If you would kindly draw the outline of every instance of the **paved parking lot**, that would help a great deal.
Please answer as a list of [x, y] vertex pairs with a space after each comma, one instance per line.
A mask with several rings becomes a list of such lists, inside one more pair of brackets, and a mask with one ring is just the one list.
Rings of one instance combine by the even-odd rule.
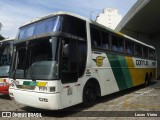
[[[47, 111], [33, 108], [24, 106], [17, 103], [9, 98], [9, 96], [5, 95], [0, 95], [0, 111], [17, 111], [32, 112], [30, 113], [37, 112], [35, 111], [41, 112], [42, 117], [40, 118], [32, 118], [34, 117], [28, 118], [17, 118], [19, 117], [14, 118], [6, 118], [8, 119], [14, 120], [29, 119], [38, 119], [42, 120], [59, 119], [69, 120], [72, 119], [96, 119], [94, 120], [101, 119], [110, 119], [123, 120], [124, 118], [128, 120], [144, 119], [147, 120], [145, 119], [151, 120], [149, 119], [159, 120], [160, 118], [160, 111], [159, 114], [160, 108], [160, 81], [156, 80], [157, 81], [153, 81], [151, 85], [145, 88], [141, 86], [113, 94], [102, 97], [98, 99], [95, 105], [89, 108], [85, 108], [80, 104], [66, 109], [62, 111]], [[158, 115], [159, 117], [135, 117], [141, 114], [138, 113], [142, 113], [141, 115], [145, 114], [145, 116], [150, 115], [151, 112], [153, 116], [154, 116]], [[123, 111], [121, 112], [117, 112], [118, 111]], [[112, 116], [113, 117], [108, 117], [108, 116]], [[122, 117], [122, 116], [126, 116], [127, 117]], [[112, 111], [116, 111], [116, 112], [112, 112]]]

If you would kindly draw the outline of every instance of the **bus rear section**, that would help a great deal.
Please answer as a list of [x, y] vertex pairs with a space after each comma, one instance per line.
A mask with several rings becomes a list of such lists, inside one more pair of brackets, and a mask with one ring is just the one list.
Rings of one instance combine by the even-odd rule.
[[8, 93], [9, 85], [9, 80], [8, 75], [9, 77], [9, 71], [11, 59], [13, 47], [13, 41], [15, 40], [11, 39], [7, 39], [7, 40], [0, 41], [0, 93], [3, 94], [8, 94], [9, 92]]

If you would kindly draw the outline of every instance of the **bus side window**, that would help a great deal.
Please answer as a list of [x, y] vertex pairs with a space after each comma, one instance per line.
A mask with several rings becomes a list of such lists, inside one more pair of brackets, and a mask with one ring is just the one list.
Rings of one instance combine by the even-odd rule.
[[118, 51], [118, 38], [115, 36], [111, 36], [112, 42], [112, 50], [114, 51]]
[[143, 47], [143, 57], [148, 58], [148, 48], [144, 46]]
[[83, 20], [81, 20], [77, 18], [70, 16], [65, 16], [63, 21], [65, 24], [63, 26], [62, 31], [76, 36], [86, 39], [86, 22]]
[[101, 38], [100, 31], [97, 29], [93, 27], [91, 27], [91, 43], [93, 47], [101, 47]]
[[119, 39], [119, 44], [118, 51], [120, 52], [124, 52], [124, 39], [120, 38]]
[[142, 55], [142, 46], [139, 44], [135, 44], [135, 55], [141, 57]]
[[130, 41], [126, 41], [126, 45], [125, 43], [126, 47], [125, 46], [126, 49], [126, 53], [129, 54], [134, 54], [134, 43]]
[[109, 34], [106, 32], [101, 31], [103, 32], [101, 32], [102, 38], [102, 48], [105, 49], [109, 49]]
[[151, 49], [149, 49], [149, 53], [148, 57], [151, 59], [154, 59], [154, 51]]

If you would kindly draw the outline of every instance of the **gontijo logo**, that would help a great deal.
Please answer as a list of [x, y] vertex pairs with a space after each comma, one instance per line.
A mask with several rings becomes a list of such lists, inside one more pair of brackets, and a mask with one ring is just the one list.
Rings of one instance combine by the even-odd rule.
[[96, 63], [97, 66], [100, 67], [103, 65], [103, 61], [105, 57], [101, 56], [97, 56], [96, 59], [93, 59]]

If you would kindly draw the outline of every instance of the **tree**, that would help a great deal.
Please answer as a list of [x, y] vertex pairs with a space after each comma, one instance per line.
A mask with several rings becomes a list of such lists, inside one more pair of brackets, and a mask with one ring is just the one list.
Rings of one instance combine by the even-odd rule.
[[0, 22], [0, 30], [1, 32], [2, 25]]
[[[1, 34], [0, 36], [0, 40], [1, 40], [5, 39]], [[1, 32], [2, 25], [0, 22], [0, 30]]]
[[4, 37], [0, 35], [0, 40], [6, 39]]

